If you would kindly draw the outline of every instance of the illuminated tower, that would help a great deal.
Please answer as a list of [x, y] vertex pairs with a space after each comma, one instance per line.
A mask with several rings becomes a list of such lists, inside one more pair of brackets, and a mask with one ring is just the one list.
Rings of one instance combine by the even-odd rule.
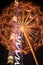
[[[13, 47], [9, 53], [8, 59], [8, 63], [11, 63], [15, 65], [23, 65], [22, 60], [21, 47], [21, 31], [20, 33], [18, 22], [19, 22], [17, 18], [18, 14], [18, 8], [19, 10], [18, 4], [19, 4], [17, 0], [15, 0], [14, 4], [15, 8], [15, 13], [12, 19], [13, 22], [14, 20], [14, 25], [10, 38], [11, 41], [12, 39], [12, 43], [11, 43], [14, 48], [14, 50]], [[15, 59], [15, 62], [12, 61]], [[14, 52], [12, 53], [12, 50]], [[11, 55], [13, 54], [14, 54], [15, 55]], [[13, 59], [13, 57], [14, 57], [14, 58]]]
[[[2, 16], [0, 16], [0, 40], [1, 38], [0, 43], [1, 41], [2, 45], [4, 45], [9, 52], [8, 53], [8, 59], [9, 57], [8, 62], [10, 62], [10, 64], [11, 64], [13, 60], [12, 59], [13, 56], [15, 62], [15, 59], [18, 59], [15, 55], [15, 50], [16, 50], [21, 49], [20, 50], [19, 53], [21, 50], [21, 53], [26, 54], [30, 53], [28, 52], [32, 53], [33, 56], [35, 61], [36, 65], [38, 65], [38, 63], [35, 53], [33, 52], [38, 50], [37, 49], [43, 45], [43, 36], [42, 38], [43, 32], [43, 24], [42, 26], [43, 20], [43, 13], [40, 12], [40, 7], [39, 7], [34, 4], [30, 2], [26, 3], [20, 2], [19, 4], [18, 0], [15, 0], [13, 4], [12, 2], [9, 8], [8, 6], [7, 8], [3, 10]], [[20, 49], [20, 45], [22, 48]], [[18, 55], [19, 59], [21, 59], [20, 58]], [[13, 54], [12, 52], [13, 50]], [[11, 60], [10, 58], [11, 56]], [[15, 63], [14, 61], [13, 63]], [[17, 54], [17, 51], [16, 52]], [[9, 54], [10, 53], [12, 54]]]

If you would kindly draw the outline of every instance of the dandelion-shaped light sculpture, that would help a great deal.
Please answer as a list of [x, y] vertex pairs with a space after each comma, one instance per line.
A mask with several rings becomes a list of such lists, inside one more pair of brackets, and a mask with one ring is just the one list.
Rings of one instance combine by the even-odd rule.
[[[0, 24], [1, 28], [1, 32], [0, 33], [1, 33], [0, 37], [1, 37], [3, 41], [1, 43], [6, 46], [9, 51], [9, 53], [12, 53], [8, 55], [11, 57], [11, 55], [15, 57], [16, 50], [15, 52], [15, 50], [19, 49], [19, 51], [21, 56], [19, 58], [18, 58], [20, 61], [21, 57], [22, 56], [23, 57], [21, 54], [23, 53], [26, 54], [31, 51], [32, 54], [34, 58], [36, 65], [38, 65], [38, 62], [36, 56], [34, 52], [34, 50], [36, 50], [41, 46], [43, 45], [43, 39], [42, 41], [43, 38], [42, 36], [43, 32], [42, 28], [43, 30], [43, 24], [42, 26], [43, 20], [43, 13], [41, 13], [40, 9], [39, 11], [39, 6], [36, 5], [31, 3], [31, 2], [26, 3], [20, 2], [20, 3], [16, 0], [15, 0], [14, 4], [11, 4], [11, 6], [5, 9], [2, 15], [4, 15], [0, 17], [1, 24], [0, 22], [1, 25], [2, 23], [2, 27]], [[13, 58], [12, 56], [12, 58], [9, 62], [12, 60], [13, 61], [14, 61]], [[3, 31], [5, 31], [5, 35], [2, 34], [4, 34]], [[16, 59], [17, 60], [17, 56]]]

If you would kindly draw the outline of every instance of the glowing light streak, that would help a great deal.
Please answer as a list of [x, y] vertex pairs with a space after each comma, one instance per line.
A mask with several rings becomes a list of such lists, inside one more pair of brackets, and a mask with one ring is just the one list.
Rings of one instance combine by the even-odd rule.
[[27, 25], [33, 20], [35, 19], [37, 15], [35, 15], [31, 20], [25, 23]]
[[25, 23], [26, 23], [29, 17], [29, 15], [28, 15], [25, 21]]
[[36, 56], [33, 49], [31, 44], [28, 38], [28, 35], [26, 31], [23, 31], [25, 37], [27, 41], [31, 51], [35, 61], [36, 65], [39, 65], [37, 60], [36, 57]]

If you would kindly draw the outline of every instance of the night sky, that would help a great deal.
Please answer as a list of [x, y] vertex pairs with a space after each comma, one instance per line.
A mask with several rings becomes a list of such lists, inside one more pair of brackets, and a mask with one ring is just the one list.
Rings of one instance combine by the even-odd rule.
[[[0, 44], [0, 65], [7, 65], [6, 62], [7, 62], [8, 50], [6, 50], [6, 48]], [[35, 62], [31, 53], [30, 53], [26, 55], [23, 55], [23, 59], [24, 57], [23, 61], [24, 65], [35, 65]], [[37, 59], [39, 63], [39, 65], [43, 65], [43, 46], [41, 47], [36, 51], [38, 52], [35, 52], [36, 54]], [[3, 8], [4, 8], [12, 2], [15, 0], [0, 0], [0, 14]], [[29, 0], [40, 6], [43, 7], [43, 1], [41, 0]], [[26, 3], [28, 0], [24, 0]], [[21, 0], [19, 0], [19, 1], [20, 1]]]

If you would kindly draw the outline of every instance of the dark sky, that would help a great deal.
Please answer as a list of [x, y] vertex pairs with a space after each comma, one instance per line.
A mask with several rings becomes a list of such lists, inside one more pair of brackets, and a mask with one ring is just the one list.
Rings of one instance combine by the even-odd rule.
[[[6, 65], [7, 58], [8, 52], [5, 47], [0, 44], [0, 65]], [[23, 56], [24, 60], [23, 61], [24, 65], [35, 65], [35, 63], [33, 57], [31, 53], [28, 54]], [[38, 49], [36, 53], [37, 58], [39, 63], [39, 65], [43, 65], [43, 47], [42, 47]], [[0, 10], [1, 10], [9, 4], [15, 0], [0, 0]], [[42, 0], [30, 0], [32, 1], [42, 7], [43, 7], [43, 3]], [[26, 2], [29, 0], [24, 0]]]
[[[0, 9], [4, 8], [5, 7], [9, 4], [15, 0], [0, 0]], [[41, 6], [43, 6], [43, 0], [17, 0], [20, 1], [25, 1], [26, 2], [31, 1]]]

